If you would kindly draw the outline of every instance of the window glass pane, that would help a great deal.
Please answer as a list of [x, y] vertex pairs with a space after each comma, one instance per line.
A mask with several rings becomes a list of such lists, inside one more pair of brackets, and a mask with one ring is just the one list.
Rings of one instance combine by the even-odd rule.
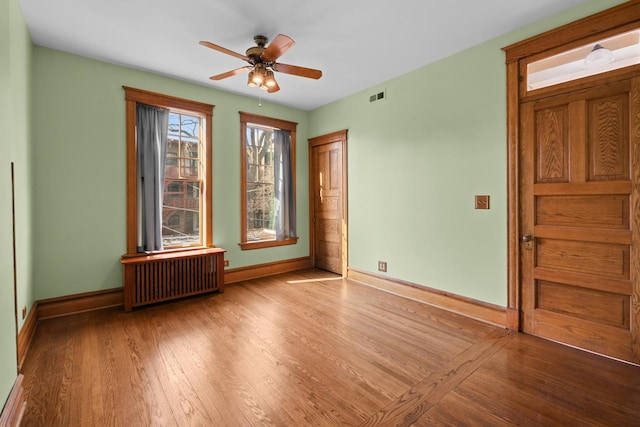
[[165, 165], [165, 178], [179, 178], [178, 167], [179, 141], [169, 139], [168, 142], [167, 153]]
[[200, 127], [199, 118], [183, 115], [181, 117], [180, 128], [181, 134], [183, 141], [190, 141], [196, 144], [200, 143], [199, 142], [200, 132]]
[[275, 240], [274, 180], [273, 165], [273, 131], [248, 124], [247, 128], [246, 165], [246, 185], [247, 191], [246, 195], [247, 223], [247, 241], [266, 240]]
[[180, 159], [180, 177], [185, 178], [197, 178], [199, 174], [198, 160]]
[[165, 183], [163, 209], [163, 242], [166, 247], [184, 246], [201, 244], [200, 230], [201, 192], [201, 182], [203, 175], [202, 164], [200, 156], [202, 152], [202, 143], [200, 131], [200, 117], [171, 112], [169, 122], [169, 137], [165, 170]]
[[166, 181], [163, 208], [163, 241], [166, 246], [192, 245], [200, 243], [199, 229], [200, 193], [200, 183], [184, 181], [176, 182]]

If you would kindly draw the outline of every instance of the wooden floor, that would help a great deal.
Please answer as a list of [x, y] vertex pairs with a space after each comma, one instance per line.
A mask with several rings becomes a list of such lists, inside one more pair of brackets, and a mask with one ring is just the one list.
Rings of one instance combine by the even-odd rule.
[[28, 405], [23, 426], [358, 426], [511, 425], [640, 426], [640, 368], [522, 334], [515, 334], [364, 286], [321, 271], [311, 270], [230, 285], [225, 292], [136, 310], [132, 314], [112, 309], [41, 321], [23, 367]]

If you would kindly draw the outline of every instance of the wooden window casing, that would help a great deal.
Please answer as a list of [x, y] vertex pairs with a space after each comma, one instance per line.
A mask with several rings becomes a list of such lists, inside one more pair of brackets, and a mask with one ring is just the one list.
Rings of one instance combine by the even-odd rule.
[[[137, 193], [136, 178], [137, 174], [136, 155], [136, 104], [141, 103], [170, 109], [170, 110], [198, 116], [202, 118], [203, 146], [205, 152], [203, 158], [203, 168], [202, 211], [200, 215], [200, 233], [202, 246], [182, 247], [177, 250], [201, 249], [203, 247], [213, 247], [212, 218], [212, 127], [213, 105], [160, 94], [128, 87], [123, 87], [125, 91], [126, 113], [126, 130], [127, 198], [127, 254], [132, 255], [137, 254], [137, 232], [138, 228], [136, 210]], [[170, 248], [166, 251], [175, 250]]]
[[256, 249], [296, 244], [298, 240], [298, 237], [276, 240], [269, 240], [247, 241], [247, 204], [246, 199], [247, 185], [245, 148], [247, 143], [246, 138], [247, 124], [253, 124], [283, 130], [289, 131], [291, 135], [291, 153], [293, 172], [293, 181], [294, 195], [296, 191], [296, 133], [297, 123], [243, 112], [240, 112], [241, 130], [241, 232], [241, 240], [240, 245], [243, 250]]

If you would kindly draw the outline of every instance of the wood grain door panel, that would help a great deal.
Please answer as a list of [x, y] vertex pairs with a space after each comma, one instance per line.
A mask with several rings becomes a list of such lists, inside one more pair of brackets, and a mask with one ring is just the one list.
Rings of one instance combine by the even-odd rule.
[[536, 316], [536, 326], [535, 335], [571, 345], [623, 360], [630, 360], [630, 344], [632, 337], [630, 331], [614, 327], [598, 322], [590, 321], [559, 313], [543, 310], [539, 310]]
[[559, 196], [537, 196], [536, 201], [536, 225], [565, 226], [584, 228], [601, 228], [629, 230], [629, 204], [630, 200], [627, 195], [620, 195], [613, 194], [607, 195]]
[[310, 190], [312, 194], [312, 242], [313, 266], [340, 274], [344, 274], [346, 266], [346, 222], [344, 169], [343, 146], [346, 141], [346, 131], [310, 139]]
[[589, 181], [606, 180], [629, 180], [630, 176], [629, 148], [629, 106], [628, 87], [621, 87], [622, 92], [608, 97], [590, 100], [586, 101], [587, 107], [587, 140]]
[[632, 160], [636, 154], [633, 143], [638, 137], [636, 117], [640, 117], [638, 82], [632, 79], [528, 102], [521, 105], [520, 193], [522, 198], [521, 219], [523, 233], [533, 235], [533, 242], [521, 247], [522, 331], [618, 358], [639, 363], [638, 328], [637, 273], [634, 268], [636, 233], [633, 224], [637, 182], [633, 182], [634, 172]]
[[570, 285], [537, 280], [537, 294], [536, 309], [540, 309], [553, 312], [564, 314], [585, 320], [597, 322], [625, 329], [629, 329], [629, 296], [622, 295], [612, 292], [606, 292], [584, 288], [580, 284]]
[[589, 242], [541, 238], [537, 236], [536, 240], [535, 249], [537, 255], [536, 260], [536, 267], [588, 274], [592, 274], [601, 277], [629, 280], [629, 245], [617, 245]]
[[342, 206], [342, 197], [341, 190], [342, 182], [340, 174], [341, 166], [340, 143], [336, 142], [313, 148], [313, 154], [316, 178], [316, 190], [314, 194], [315, 201], [314, 230], [314, 245], [315, 266], [323, 269], [342, 274], [341, 266], [340, 225]]

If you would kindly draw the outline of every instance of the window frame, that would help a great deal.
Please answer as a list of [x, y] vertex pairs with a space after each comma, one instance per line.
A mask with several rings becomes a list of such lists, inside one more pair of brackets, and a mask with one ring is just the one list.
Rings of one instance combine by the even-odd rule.
[[212, 121], [214, 105], [199, 102], [124, 86], [125, 93], [126, 113], [126, 166], [127, 170], [126, 187], [127, 199], [126, 203], [127, 217], [127, 254], [132, 255], [138, 254], [137, 249], [137, 187], [136, 183], [137, 169], [136, 154], [137, 150], [136, 135], [136, 104], [140, 103], [169, 109], [173, 111], [201, 117], [204, 141], [203, 146], [204, 152], [202, 158], [203, 163], [202, 196], [200, 222], [201, 245], [167, 248], [161, 252], [187, 251], [213, 247], [212, 202]]
[[246, 194], [247, 190], [246, 173], [246, 152], [245, 148], [247, 143], [246, 137], [247, 125], [251, 124], [289, 131], [291, 136], [291, 157], [292, 161], [294, 198], [296, 207], [296, 216], [297, 214], [296, 157], [296, 135], [297, 123], [279, 119], [243, 112], [241, 110], [240, 115], [241, 132], [240, 159], [241, 183], [241, 241], [239, 244], [242, 250], [248, 250], [266, 248], [297, 244], [298, 237], [289, 238], [278, 240], [269, 240], [247, 241], [247, 201]]

